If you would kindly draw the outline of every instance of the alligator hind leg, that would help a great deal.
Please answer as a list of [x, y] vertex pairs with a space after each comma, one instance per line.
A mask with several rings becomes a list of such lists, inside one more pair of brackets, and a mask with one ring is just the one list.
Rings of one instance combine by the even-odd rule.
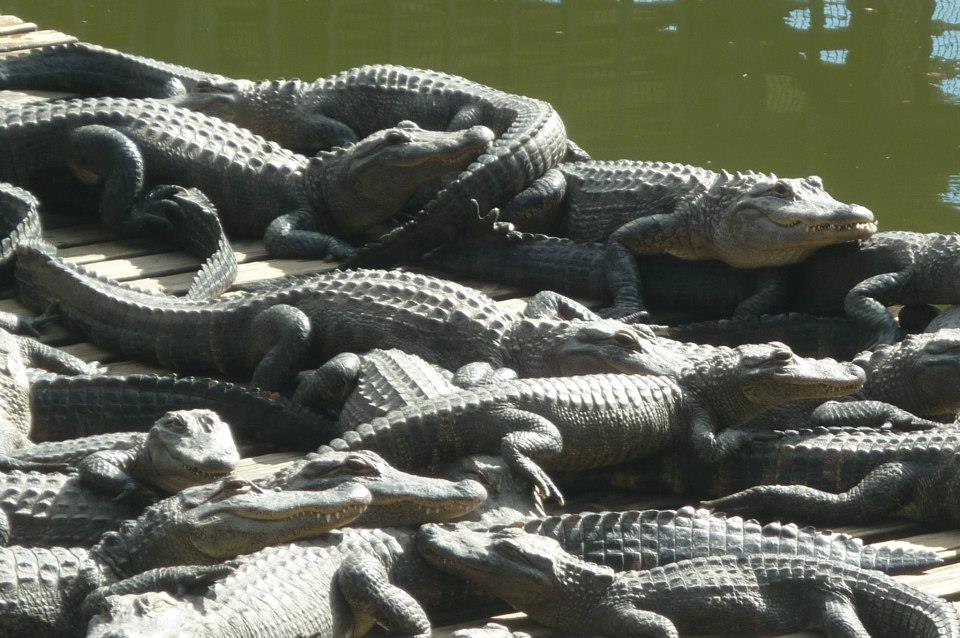
[[649, 319], [642, 296], [642, 279], [635, 255], [618, 243], [609, 242], [605, 250], [603, 269], [608, 292], [613, 301], [611, 306], [602, 310], [601, 314], [606, 317], [615, 318], [620, 318], [626, 321], [642, 323]]
[[293, 395], [293, 400], [305, 406], [326, 411], [333, 410], [339, 411], [356, 386], [359, 378], [361, 362], [360, 357], [353, 353], [346, 352], [337, 355], [317, 369], [302, 373], [298, 377], [297, 386]]
[[512, 198], [501, 208], [500, 217], [502, 221], [512, 223], [525, 232], [536, 232], [556, 235], [555, 229], [566, 195], [567, 183], [566, 178], [559, 169], [550, 169], [526, 188]]
[[896, 429], [907, 430], [918, 430], [933, 429], [944, 424], [919, 417], [894, 405], [880, 401], [859, 400], [857, 401], [829, 401], [822, 404], [813, 411], [810, 418], [810, 425], [828, 427], [881, 427], [887, 424]]
[[873, 340], [870, 346], [895, 343], [901, 339], [901, 333], [896, 322], [887, 309], [887, 305], [909, 301], [903, 297], [911, 282], [911, 274], [906, 271], [887, 273], [871, 277], [854, 286], [847, 294], [844, 303], [845, 312], [853, 320], [868, 330]]
[[98, 374], [103, 372], [96, 363], [88, 363], [62, 350], [47, 345], [29, 337], [17, 336], [17, 342], [21, 355], [28, 366], [41, 369], [59, 374], [68, 375]]
[[883, 516], [893, 514], [906, 504], [913, 495], [923, 473], [923, 469], [911, 463], [892, 462], [878, 466], [866, 475], [857, 485], [843, 493], [831, 493], [801, 485], [759, 485], [727, 496], [703, 502], [706, 506], [729, 513], [757, 515], [764, 517], [787, 517], [808, 523], [829, 525], [866, 523], [874, 521]]
[[68, 164], [78, 179], [86, 183], [102, 183], [99, 211], [102, 224], [112, 228], [121, 228], [128, 232], [140, 230], [146, 219], [131, 220], [132, 212], [143, 190], [145, 170], [143, 157], [135, 143], [121, 132], [103, 125], [86, 125], [72, 130], [68, 136]]
[[254, 336], [254, 343], [249, 346], [256, 351], [265, 353], [255, 368], [251, 381], [252, 385], [263, 389], [277, 391], [283, 389], [293, 381], [299, 369], [299, 363], [309, 348], [311, 339], [311, 324], [309, 318], [300, 310], [292, 306], [280, 304], [269, 308], [263, 311], [254, 319], [250, 334]]
[[600, 316], [582, 304], [561, 294], [551, 291], [541, 291], [532, 297], [524, 307], [523, 316], [531, 318], [545, 318], [565, 320], [582, 320], [591, 321], [600, 319]]
[[268, 253], [274, 257], [307, 258], [321, 258], [344, 259], [352, 256], [356, 253], [356, 249], [336, 237], [317, 231], [315, 216], [308, 211], [302, 210], [280, 216], [270, 223], [264, 235], [264, 240]]
[[821, 598], [821, 627], [828, 638], [871, 638], [871, 634], [867, 630], [858, 616], [856, 607], [849, 592], [826, 589], [818, 592]]
[[413, 636], [426, 638], [430, 635], [431, 627], [427, 614], [416, 600], [405, 591], [389, 582], [388, 576], [382, 564], [373, 558], [356, 554], [345, 559], [337, 572], [337, 585], [341, 594], [353, 610], [355, 618], [362, 621], [355, 623], [359, 628], [367, 622], [375, 622], [384, 626], [391, 636]]

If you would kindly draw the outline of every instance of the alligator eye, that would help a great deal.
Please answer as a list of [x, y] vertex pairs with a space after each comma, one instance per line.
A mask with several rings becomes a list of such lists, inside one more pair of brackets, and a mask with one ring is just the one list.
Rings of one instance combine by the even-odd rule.
[[624, 330], [614, 333], [614, 340], [619, 345], [627, 347], [635, 347], [639, 346], [639, 339], [635, 333]]
[[386, 133], [385, 139], [388, 144], [402, 144], [410, 142], [411, 140], [410, 136], [404, 131], [396, 129], [392, 129]]
[[773, 188], [773, 192], [778, 196], [787, 196], [792, 191], [787, 183], [782, 181], [777, 181]]
[[806, 183], [815, 188], [823, 189], [823, 182], [821, 177], [814, 175], [806, 178]]
[[342, 464], [343, 468], [355, 474], [368, 475], [377, 474], [377, 469], [364, 459], [357, 456], [350, 456], [345, 459]]
[[778, 349], [773, 352], [770, 357], [770, 361], [777, 363], [786, 363], [792, 361], [794, 354], [791, 350], [783, 349]]

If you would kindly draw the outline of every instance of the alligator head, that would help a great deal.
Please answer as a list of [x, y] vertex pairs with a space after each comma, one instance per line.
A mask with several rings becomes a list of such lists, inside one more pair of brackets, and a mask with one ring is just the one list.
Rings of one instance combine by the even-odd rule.
[[228, 478], [217, 483], [189, 488], [150, 507], [137, 520], [124, 522], [119, 531], [106, 533], [92, 551], [95, 556], [121, 574], [130, 574], [157, 567], [190, 564], [214, 564], [273, 545], [314, 537], [351, 522], [363, 512], [371, 500], [370, 492], [360, 484], [352, 483], [324, 491], [264, 491], [244, 479]]
[[423, 525], [418, 532], [417, 549], [426, 561], [441, 571], [465, 579], [535, 617], [536, 608], [562, 599], [559, 595], [573, 583], [581, 583], [585, 600], [591, 593], [598, 596], [614, 581], [614, 573], [611, 568], [580, 561], [564, 551], [558, 542], [551, 538], [528, 533], [514, 527], [494, 532], [477, 531], [461, 526], [451, 528], [437, 525]]
[[443, 132], [422, 129], [412, 122], [404, 121], [394, 127], [376, 132], [350, 146], [320, 153], [310, 161], [305, 178], [315, 206], [325, 212], [332, 231], [347, 236], [364, 232], [396, 215], [416, 191], [445, 175], [463, 170], [493, 143], [494, 133], [486, 126], [475, 126], [462, 130]]
[[881, 346], [856, 358], [855, 363], [866, 369], [867, 379], [863, 393], [865, 398], [885, 401], [926, 418], [948, 417], [952, 420], [960, 411], [960, 330], [950, 329], [931, 333], [912, 335], [900, 343], [890, 346]]
[[550, 376], [559, 374], [564, 376], [603, 373], [646, 374], [671, 374], [683, 366], [687, 361], [669, 348], [645, 326], [604, 319], [594, 320], [558, 320], [525, 318], [515, 323], [504, 337], [503, 344], [508, 360], [505, 365], [516, 369], [521, 376]]
[[144, 453], [148, 460], [152, 483], [168, 493], [175, 493], [185, 488], [222, 479], [235, 469], [240, 459], [230, 428], [211, 410], [197, 409], [168, 412], [155, 422], [147, 436]]
[[732, 427], [764, 412], [771, 407], [805, 399], [841, 397], [855, 392], [863, 386], [866, 378], [863, 370], [851, 363], [842, 363], [829, 359], [818, 359], [799, 357], [785, 344], [775, 342], [766, 344], [745, 345], [734, 348], [718, 348], [713, 354], [693, 363], [688, 371], [679, 375], [683, 381], [700, 390], [725, 426]]
[[488, 496], [483, 486], [475, 480], [465, 479], [457, 482], [408, 474], [394, 468], [376, 453], [369, 451], [341, 452], [330, 451], [311, 455], [298, 472], [288, 477], [283, 489], [298, 490], [330, 489], [339, 485], [358, 484], [364, 486], [373, 497], [365, 513], [353, 522], [357, 526], [390, 526], [413, 525], [428, 522], [440, 522], [459, 517], [477, 508]]
[[[785, 179], [751, 173], [734, 175], [722, 174], [701, 201], [709, 212], [699, 209], [695, 203], [687, 214], [691, 218], [683, 222], [710, 235], [699, 240], [710, 247], [711, 254], [703, 258], [719, 259], [737, 268], [769, 267], [799, 262], [818, 248], [827, 245], [869, 238], [877, 229], [873, 213], [865, 207], [836, 201], [825, 189], [819, 176]], [[696, 219], [705, 215], [707, 219]]]

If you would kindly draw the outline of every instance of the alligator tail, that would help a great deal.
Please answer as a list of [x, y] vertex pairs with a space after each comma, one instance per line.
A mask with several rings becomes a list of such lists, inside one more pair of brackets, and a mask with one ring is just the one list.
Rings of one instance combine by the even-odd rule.
[[84, 43], [66, 43], [39, 48], [24, 54], [0, 60], [0, 88], [44, 90], [72, 93], [88, 96], [119, 96], [135, 98], [166, 98], [181, 94], [201, 79], [208, 77], [219, 78], [196, 70]]

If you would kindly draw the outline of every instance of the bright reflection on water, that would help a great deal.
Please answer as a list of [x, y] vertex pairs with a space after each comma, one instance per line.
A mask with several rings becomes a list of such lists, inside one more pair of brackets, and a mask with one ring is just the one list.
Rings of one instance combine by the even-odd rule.
[[681, 0], [587, 1], [335, 0], [165, 0], [7, 0], [3, 11], [109, 46], [239, 77], [317, 77], [363, 63], [396, 63], [448, 71], [507, 90], [550, 100], [563, 116], [571, 136], [596, 157], [675, 160], [730, 170], [752, 168], [787, 175], [820, 174], [837, 197], [866, 204], [876, 212], [884, 228], [960, 231], [960, 0]]

